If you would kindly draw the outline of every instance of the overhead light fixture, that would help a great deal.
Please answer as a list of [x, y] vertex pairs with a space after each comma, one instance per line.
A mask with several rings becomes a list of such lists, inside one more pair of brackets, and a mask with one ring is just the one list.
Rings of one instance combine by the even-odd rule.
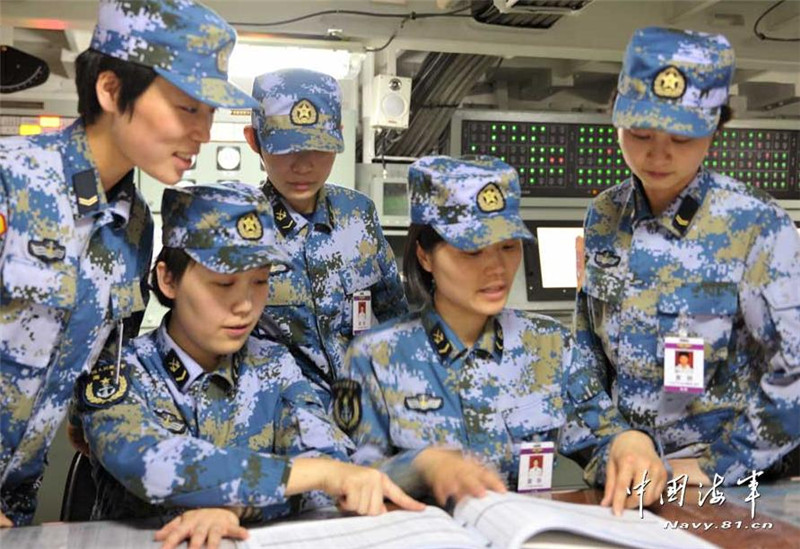
[[275, 46], [256, 44], [238, 43], [232, 52], [229, 64], [229, 74], [236, 77], [254, 78], [261, 74], [287, 68], [304, 68], [327, 74], [337, 79], [342, 79], [351, 76], [351, 56], [363, 56], [363, 54], [354, 53], [347, 50], [288, 46]]

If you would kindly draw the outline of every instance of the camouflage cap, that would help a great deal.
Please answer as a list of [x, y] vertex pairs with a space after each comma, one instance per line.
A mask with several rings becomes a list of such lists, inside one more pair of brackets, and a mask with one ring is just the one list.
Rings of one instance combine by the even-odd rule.
[[304, 69], [291, 68], [264, 74], [255, 79], [252, 94], [261, 107], [252, 111], [252, 124], [257, 132], [262, 150], [270, 154], [284, 154], [308, 150], [326, 151], [340, 153], [345, 151], [341, 125], [341, 89], [336, 79], [329, 75]]
[[491, 156], [476, 156], [457, 158], [442, 156], [422, 157], [409, 167], [409, 180], [412, 223], [430, 225], [450, 244], [459, 249], [473, 251], [504, 240], [515, 239], [534, 240], [532, 236], [519, 215], [520, 187], [517, 173], [511, 166]]
[[100, 0], [97, 21], [89, 48], [112, 57], [150, 67], [159, 75], [193, 98], [215, 107], [230, 108], [257, 108], [257, 103], [243, 91], [227, 80], [229, 58], [236, 42], [235, 30], [214, 11], [192, 0]]
[[628, 45], [618, 83], [618, 92], [612, 115], [613, 124], [618, 127], [653, 129], [690, 137], [704, 137], [716, 131], [722, 105], [726, 104], [734, 69], [734, 51], [725, 36], [689, 31], [650, 27], [637, 30]]
[[184, 249], [190, 257], [207, 268], [216, 272], [229, 274], [243, 271], [274, 263], [288, 264], [289, 258], [275, 244], [275, 230], [271, 208], [268, 200], [259, 188], [235, 181], [187, 187], [169, 187], [164, 190], [161, 209], [163, 227], [162, 238], [163, 246]]

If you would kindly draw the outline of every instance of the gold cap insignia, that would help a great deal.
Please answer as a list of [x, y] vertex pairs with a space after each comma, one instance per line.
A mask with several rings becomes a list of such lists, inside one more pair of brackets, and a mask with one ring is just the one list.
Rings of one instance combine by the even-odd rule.
[[661, 98], [674, 99], [681, 98], [686, 89], [686, 79], [679, 69], [673, 66], [668, 66], [660, 71], [656, 76], [653, 82], [653, 91], [656, 96]]
[[263, 228], [260, 220], [254, 212], [250, 212], [239, 217], [237, 221], [237, 233], [243, 238], [247, 240], [259, 240], [263, 234]]
[[295, 125], [306, 126], [316, 124], [318, 119], [318, 113], [314, 104], [307, 99], [301, 99], [294, 104], [290, 112], [290, 116], [291, 122]]
[[477, 196], [477, 204], [479, 209], [483, 212], [489, 213], [503, 210], [505, 206], [505, 199], [503, 194], [499, 187], [494, 183], [489, 183], [480, 190]]

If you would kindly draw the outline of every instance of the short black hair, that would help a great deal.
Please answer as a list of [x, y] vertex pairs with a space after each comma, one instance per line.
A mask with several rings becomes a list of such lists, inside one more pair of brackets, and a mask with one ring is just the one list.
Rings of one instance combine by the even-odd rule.
[[163, 247], [160, 252], [151, 271], [150, 278], [150, 289], [156, 297], [159, 303], [163, 306], [171, 309], [174, 305], [174, 300], [165, 296], [158, 285], [157, 266], [159, 262], [164, 262], [166, 269], [172, 276], [175, 282], [179, 282], [189, 266], [196, 262], [181, 248]]
[[[720, 118], [717, 125], [716, 131], [720, 130], [729, 122], [733, 119], [734, 111], [728, 104], [725, 104], [720, 107]], [[612, 91], [611, 97], [607, 109], [609, 114], [613, 112], [614, 104], [618, 94], [618, 88], [615, 86]]]
[[112, 71], [120, 81], [120, 92], [118, 97], [117, 106], [121, 112], [127, 112], [132, 114], [135, 102], [153, 82], [157, 75], [153, 69], [133, 62], [121, 60], [91, 49], [87, 49], [76, 58], [75, 65], [76, 74], [75, 79], [78, 96], [78, 111], [87, 126], [93, 124], [103, 112], [98, 100], [96, 92], [96, 85], [99, 75], [106, 71]]
[[410, 224], [408, 231], [403, 261], [403, 272], [406, 283], [410, 301], [427, 304], [432, 301], [433, 289], [433, 279], [432, 274], [424, 269], [417, 258], [416, 248], [418, 243], [426, 253], [431, 253], [436, 246], [445, 240], [430, 225]]

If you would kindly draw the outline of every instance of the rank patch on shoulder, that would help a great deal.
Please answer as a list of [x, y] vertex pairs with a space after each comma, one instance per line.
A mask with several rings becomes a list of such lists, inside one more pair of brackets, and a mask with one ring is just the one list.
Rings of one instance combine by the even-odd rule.
[[295, 221], [282, 203], [278, 202], [273, 205], [275, 223], [281, 233], [285, 236], [291, 232], [295, 225]]
[[237, 221], [237, 232], [243, 239], [250, 240], [259, 240], [263, 235], [263, 229], [261, 221], [254, 212], [250, 212], [239, 217]]
[[360, 424], [361, 418], [361, 396], [362, 390], [360, 384], [355, 381], [347, 379], [335, 381], [332, 386], [333, 397], [332, 414], [336, 423], [346, 434], [350, 435], [355, 428]]
[[89, 374], [84, 376], [81, 389], [81, 398], [86, 407], [97, 409], [106, 408], [119, 402], [126, 396], [129, 385], [125, 365], [121, 365], [119, 379], [115, 385], [116, 366], [111, 364], [94, 368]]
[[431, 331], [430, 336], [431, 340], [440, 356], [448, 356], [452, 349], [452, 346], [445, 334], [440, 324], [437, 323]]
[[28, 252], [32, 255], [47, 263], [51, 263], [56, 261], [60, 261], [64, 259], [66, 255], [66, 251], [65, 247], [55, 240], [49, 239], [44, 239], [40, 241], [33, 240], [28, 242]]
[[159, 419], [162, 427], [174, 434], [183, 434], [187, 429], [187, 425], [175, 414], [167, 410], [161, 409], [155, 409], [154, 412]]
[[677, 67], [673, 66], [667, 66], [658, 73], [653, 81], [653, 92], [657, 97], [669, 99], [678, 99], [684, 95], [686, 88], [686, 81], [685, 77]]
[[317, 109], [313, 103], [307, 99], [299, 99], [293, 106], [290, 112], [290, 117], [291, 121], [294, 125], [305, 126], [316, 124], [318, 119], [318, 114]]
[[443, 405], [443, 399], [434, 395], [423, 394], [419, 394], [414, 396], [405, 397], [404, 402], [406, 408], [413, 411], [427, 412], [441, 409]]
[[673, 227], [682, 235], [684, 235], [688, 228], [693, 218], [697, 212], [700, 206], [694, 198], [690, 196], [686, 196], [681, 203], [681, 204], [673, 219]]
[[502, 352], [504, 348], [504, 338], [502, 325], [500, 324], [499, 320], [495, 319], [494, 321], [495, 335], [495, 348], [498, 352]]
[[1, 213], [0, 214], [0, 236], [1, 236], [6, 233], [7, 228], [7, 224], [5, 216]]
[[95, 209], [99, 203], [99, 199], [97, 193], [97, 186], [94, 171], [90, 169], [77, 173], [72, 176], [72, 181], [74, 190], [77, 200], [78, 211], [81, 216]]
[[487, 183], [479, 192], [477, 196], [477, 205], [481, 212], [490, 213], [500, 211], [505, 208], [505, 198], [500, 188], [494, 183]]
[[603, 268], [608, 268], [617, 266], [620, 262], [621, 258], [612, 251], [608, 250], [604, 250], [601, 252], [596, 252], [594, 256], [595, 263], [599, 266]]
[[186, 382], [188, 381], [189, 375], [188, 371], [185, 367], [175, 351], [171, 349], [165, 358], [165, 365], [168, 372], [180, 390], [182, 391]]

